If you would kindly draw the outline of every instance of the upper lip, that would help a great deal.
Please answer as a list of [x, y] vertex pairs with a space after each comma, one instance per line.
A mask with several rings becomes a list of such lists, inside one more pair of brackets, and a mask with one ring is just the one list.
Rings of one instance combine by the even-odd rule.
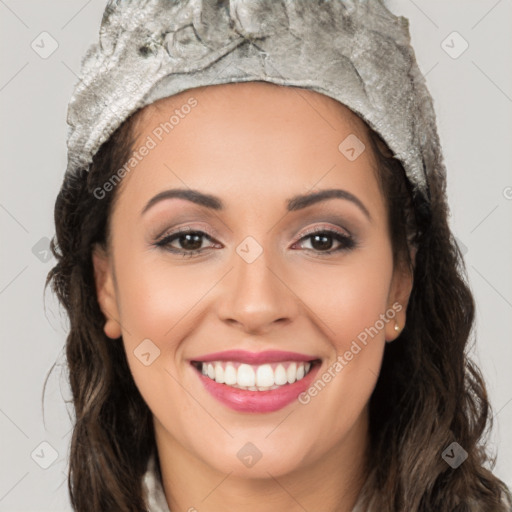
[[255, 353], [243, 350], [232, 349], [232, 350], [217, 352], [195, 357], [190, 361], [197, 362], [224, 361], [234, 361], [249, 364], [259, 364], [275, 362], [290, 361], [313, 361], [319, 359], [317, 357], [294, 352], [269, 350]]

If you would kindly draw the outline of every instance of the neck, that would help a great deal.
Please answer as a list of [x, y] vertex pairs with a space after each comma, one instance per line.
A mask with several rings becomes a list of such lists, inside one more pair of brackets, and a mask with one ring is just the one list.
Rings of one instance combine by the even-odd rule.
[[268, 478], [251, 478], [235, 475], [234, 472], [222, 473], [187, 450], [155, 420], [155, 431], [164, 491], [170, 511], [213, 512], [220, 510], [244, 510], [244, 512], [261, 512], [263, 502], [266, 512], [282, 511], [299, 512], [306, 510], [321, 510], [327, 512], [351, 512], [356, 502], [365, 478], [365, 461], [368, 445], [368, 418], [366, 410], [360, 417], [349, 433], [339, 442], [308, 466], [297, 468], [285, 474], [277, 476], [267, 470]]

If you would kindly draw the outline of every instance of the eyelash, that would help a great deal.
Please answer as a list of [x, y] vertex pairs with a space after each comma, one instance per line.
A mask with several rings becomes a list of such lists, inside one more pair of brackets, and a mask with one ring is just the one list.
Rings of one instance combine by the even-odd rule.
[[[327, 251], [317, 251], [313, 249], [304, 249], [316, 253], [318, 257], [328, 256], [334, 253], [345, 251], [349, 251], [355, 248], [357, 244], [355, 240], [352, 236], [346, 235], [334, 230], [325, 228], [313, 228], [305, 233], [296, 243], [298, 243], [315, 235], [321, 234], [331, 236], [342, 245], [336, 249], [331, 249]], [[184, 228], [166, 235], [155, 242], [154, 246], [163, 248], [172, 253], [181, 255], [183, 257], [191, 257], [204, 251], [206, 249], [185, 250], [181, 250], [170, 247], [170, 243], [184, 235], [193, 234], [203, 236], [213, 241], [213, 237], [207, 233], [200, 230], [196, 230], [189, 228]]]

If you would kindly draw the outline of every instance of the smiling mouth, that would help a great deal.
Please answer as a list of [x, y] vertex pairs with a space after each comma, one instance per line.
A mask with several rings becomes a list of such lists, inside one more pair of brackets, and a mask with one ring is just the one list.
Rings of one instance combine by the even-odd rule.
[[251, 391], [267, 391], [276, 389], [290, 385], [303, 379], [312, 369], [314, 365], [320, 364], [320, 359], [308, 361], [284, 361], [268, 363], [256, 365], [243, 363], [236, 361], [210, 361], [206, 362], [196, 361], [191, 361], [192, 366], [203, 375], [219, 384], [223, 384], [229, 387]]

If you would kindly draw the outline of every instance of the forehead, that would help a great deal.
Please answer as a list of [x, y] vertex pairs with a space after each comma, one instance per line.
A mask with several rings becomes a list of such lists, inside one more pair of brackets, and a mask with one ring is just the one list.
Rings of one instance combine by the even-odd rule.
[[[152, 139], [154, 146], [124, 179], [118, 193], [129, 196], [131, 205], [139, 202], [138, 198], [156, 194], [163, 189], [177, 186], [198, 189], [220, 196], [233, 191], [239, 196], [249, 196], [270, 200], [275, 197], [282, 201], [283, 192], [287, 197], [305, 192], [318, 184], [318, 188], [329, 188], [351, 183], [358, 193], [374, 190], [374, 156], [369, 148], [368, 129], [365, 123], [349, 109], [332, 98], [310, 90], [259, 82], [247, 82], [210, 86], [188, 90], [145, 107], [137, 114], [135, 151]], [[355, 161], [351, 161], [340, 151], [340, 143], [353, 136], [367, 148]]]
[[137, 114], [139, 125], [147, 128], [147, 123], [161, 116], [165, 117], [168, 113], [180, 108], [193, 96], [201, 105], [201, 114], [205, 115], [209, 113], [213, 115], [215, 111], [244, 112], [247, 116], [250, 112], [263, 114], [272, 111], [279, 113], [288, 111], [290, 115], [297, 117], [311, 116], [335, 129], [331, 122], [341, 120], [355, 131], [366, 134], [367, 126], [356, 114], [343, 104], [328, 96], [312, 90], [298, 87], [277, 85], [273, 83], [260, 81], [250, 81], [198, 87], [157, 101], [141, 109]]

